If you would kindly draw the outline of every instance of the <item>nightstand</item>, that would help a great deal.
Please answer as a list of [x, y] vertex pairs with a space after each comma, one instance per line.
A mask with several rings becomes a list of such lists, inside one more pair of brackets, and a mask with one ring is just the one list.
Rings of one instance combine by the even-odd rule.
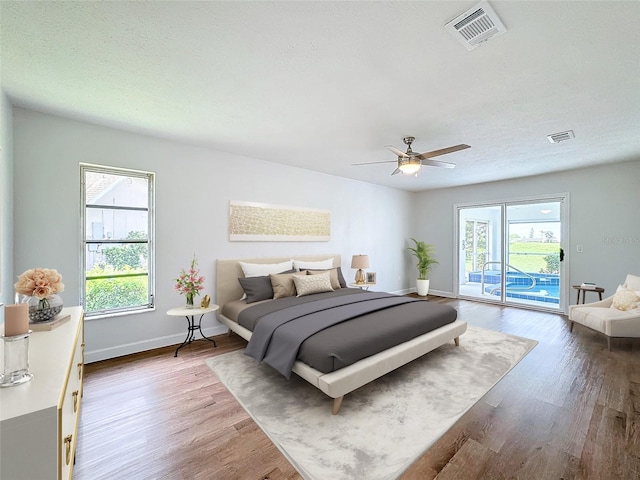
[[367, 290], [371, 287], [375, 286], [377, 284], [375, 283], [365, 283], [367, 282], [359, 284], [357, 283], [351, 283], [350, 282], [349, 287], [354, 288], [358, 288], [362, 289]]
[[[192, 308], [180, 307], [174, 308], [167, 311], [167, 315], [174, 316], [185, 316], [188, 324], [187, 332], [187, 336], [184, 342], [179, 346], [177, 348], [173, 357], [177, 357], [179, 349], [184, 346], [191, 343], [196, 340], [207, 340], [213, 343], [216, 348], [216, 344], [214, 340], [205, 336], [204, 335], [201, 328], [202, 317], [207, 313], [218, 311], [219, 305], [212, 304], [205, 308], [200, 308], [196, 307]], [[200, 332], [202, 339], [196, 339], [194, 333], [196, 330]], [[196, 326], [194, 317], [200, 314], [200, 318]]]

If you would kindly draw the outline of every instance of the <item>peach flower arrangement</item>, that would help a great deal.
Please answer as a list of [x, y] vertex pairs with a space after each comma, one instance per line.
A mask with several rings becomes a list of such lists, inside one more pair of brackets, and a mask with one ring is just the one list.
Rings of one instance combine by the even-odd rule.
[[18, 281], [14, 285], [16, 292], [23, 295], [33, 296], [40, 299], [41, 308], [46, 308], [47, 300], [48, 296], [64, 291], [64, 285], [62, 282], [62, 276], [54, 269], [40, 268], [36, 268], [25, 271], [18, 277]]

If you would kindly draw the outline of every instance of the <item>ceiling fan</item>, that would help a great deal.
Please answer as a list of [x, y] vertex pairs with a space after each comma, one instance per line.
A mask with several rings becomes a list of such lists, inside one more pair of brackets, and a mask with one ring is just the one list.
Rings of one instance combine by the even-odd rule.
[[[454, 168], [456, 164], [434, 160], [432, 158], [443, 155], [470, 148], [470, 145], [462, 144], [423, 153], [412, 152], [411, 145], [415, 140], [415, 137], [409, 136], [403, 138], [403, 142], [408, 146], [407, 151], [403, 152], [397, 148], [391, 145], [385, 145], [385, 147], [397, 155], [397, 168], [393, 171], [391, 175], [395, 175], [401, 173], [409, 175], [413, 174], [417, 175], [423, 165], [446, 168]], [[380, 162], [371, 162], [352, 164], [353, 165], [365, 165], [383, 163], [390, 163], [394, 161], [384, 161]]]

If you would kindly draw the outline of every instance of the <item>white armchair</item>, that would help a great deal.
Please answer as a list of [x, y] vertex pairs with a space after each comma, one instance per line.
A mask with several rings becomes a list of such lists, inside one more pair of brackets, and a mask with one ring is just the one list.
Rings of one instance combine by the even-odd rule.
[[[621, 337], [626, 338], [640, 338], [640, 304], [637, 303], [640, 299], [636, 297], [635, 309], [621, 310], [613, 306], [616, 294], [597, 302], [586, 304], [573, 305], [569, 306], [570, 331], [572, 331], [575, 322], [604, 334], [607, 339], [608, 350], [611, 350], [611, 338]], [[634, 291], [640, 297], [640, 276], [628, 275], [622, 287], [626, 290]]]

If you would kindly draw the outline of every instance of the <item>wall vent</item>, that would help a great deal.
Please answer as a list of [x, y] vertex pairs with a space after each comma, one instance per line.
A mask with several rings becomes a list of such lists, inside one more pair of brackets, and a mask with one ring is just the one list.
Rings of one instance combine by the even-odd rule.
[[571, 130], [567, 131], [566, 131], [553, 134], [547, 136], [549, 142], [554, 143], [558, 143], [569, 140], [575, 138], [574, 132]]
[[473, 50], [489, 39], [506, 33], [506, 28], [490, 5], [486, 1], [481, 3], [461, 14], [445, 25], [445, 28], [461, 43], [469, 50]]

